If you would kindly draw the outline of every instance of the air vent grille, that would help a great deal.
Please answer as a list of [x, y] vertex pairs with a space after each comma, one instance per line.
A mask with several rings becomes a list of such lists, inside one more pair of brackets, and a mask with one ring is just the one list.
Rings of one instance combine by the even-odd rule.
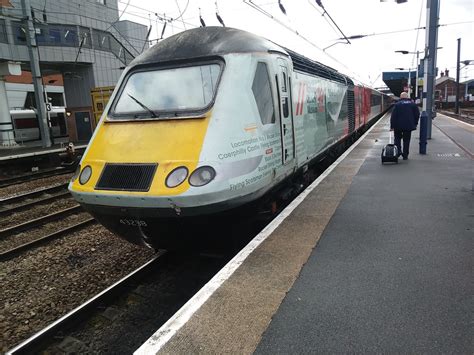
[[113, 164], [107, 163], [104, 168], [98, 182], [95, 187], [96, 190], [106, 190], [129, 191], [148, 191], [154, 176], [158, 164]]

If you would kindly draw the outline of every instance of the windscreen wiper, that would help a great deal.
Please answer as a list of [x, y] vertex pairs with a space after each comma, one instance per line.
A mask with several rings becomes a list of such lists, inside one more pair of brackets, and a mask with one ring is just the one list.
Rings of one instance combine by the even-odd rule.
[[150, 113], [153, 118], [157, 118], [158, 117], [155, 112], [148, 107], [133, 96], [129, 93], [126, 94], [139, 105]]

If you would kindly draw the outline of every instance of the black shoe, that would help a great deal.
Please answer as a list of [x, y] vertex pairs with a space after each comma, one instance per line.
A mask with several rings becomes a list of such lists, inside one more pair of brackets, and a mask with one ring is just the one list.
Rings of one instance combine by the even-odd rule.
[[408, 160], [408, 157], [403, 157], [403, 160]]

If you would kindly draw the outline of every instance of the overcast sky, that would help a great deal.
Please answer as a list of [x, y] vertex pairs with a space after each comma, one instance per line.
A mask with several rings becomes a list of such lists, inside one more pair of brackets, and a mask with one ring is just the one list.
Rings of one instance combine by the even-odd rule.
[[[387, 0], [383, 3], [378, 0], [322, 0], [325, 9], [346, 36], [361, 35], [370, 35], [364, 38], [351, 40], [351, 44], [334, 44], [342, 36], [331, 23], [327, 15], [322, 16], [323, 11], [314, 0], [280, 0], [286, 11], [285, 16], [279, 8], [278, 1], [264, 0], [252, 0], [252, 2], [268, 13], [274, 20], [250, 6], [243, 0], [218, 0], [217, 4], [220, 15], [226, 26], [241, 29], [255, 33], [332, 67], [375, 87], [385, 86], [380, 75], [384, 71], [394, 71], [396, 67], [414, 68], [416, 64], [416, 55], [394, 53], [396, 50], [423, 51], [425, 47], [425, 30], [414, 30], [418, 27], [426, 26], [426, 0], [413, 0], [400, 4]], [[187, 29], [200, 26], [199, 17], [200, 12], [207, 26], [221, 26], [216, 17], [216, 0], [119, 0], [119, 11], [124, 14], [120, 18], [142, 23], [148, 26], [152, 25], [150, 39], [160, 38], [163, 24], [155, 15], [177, 18], [183, 12], [182, 18], [167, 24], [164, 38]], [[456, 76], [457, 38], [461, 38], [461, 60], [474, 60], [474, 0], [440, 0], [440, 25], [438, 35], [438, 54], [437, 65], [440, 70], [449, 69], [451, 78]], [[474, 63], [461, 71], [461, 81], [474, 78]]]

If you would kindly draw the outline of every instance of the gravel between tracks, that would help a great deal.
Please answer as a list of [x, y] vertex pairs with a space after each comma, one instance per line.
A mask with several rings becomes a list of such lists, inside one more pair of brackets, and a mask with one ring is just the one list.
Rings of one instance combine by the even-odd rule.
[[25, 243], [32, 241], [73, 225], [91, 218], [89, 214], [85, 212], [81, 213], [75, 214], [61, 218], [60, 220], [50, 222], [45, 224], [40, 227], [29, 230], [15, 234], [4, 239], [0, 240], [0, 252], [4, 252], [12, 248], [17, 247]]
[[71, 197], [51, 202], [46, 202], [43, 204], [34, 206], [26, 210], [14, 213], [5, 217], [0, 220], [0, 230], [8, 228], [18, 224], [22, 223], [57, 212], [64, 209], [78, 205], [78, 203]]
[[66, 183], [70, 181], [73, 174], [65, 174], [56, 176], [48, 177], [43, 178], [31, 181], [5, 187], [0, 189], [0, 198], [5, 198], [17, 195], [47, 187], [58, 185]]
[[124, 241], [99, 225], [95, 225], [25, 253], [20, 257], [1, 263], [0, 272], [0, 306], [4, 310], [0, 314], [0, 352], [4, 352], [43, 328], [132, 271], [155, 255], [152, 250], [137, 246]]

